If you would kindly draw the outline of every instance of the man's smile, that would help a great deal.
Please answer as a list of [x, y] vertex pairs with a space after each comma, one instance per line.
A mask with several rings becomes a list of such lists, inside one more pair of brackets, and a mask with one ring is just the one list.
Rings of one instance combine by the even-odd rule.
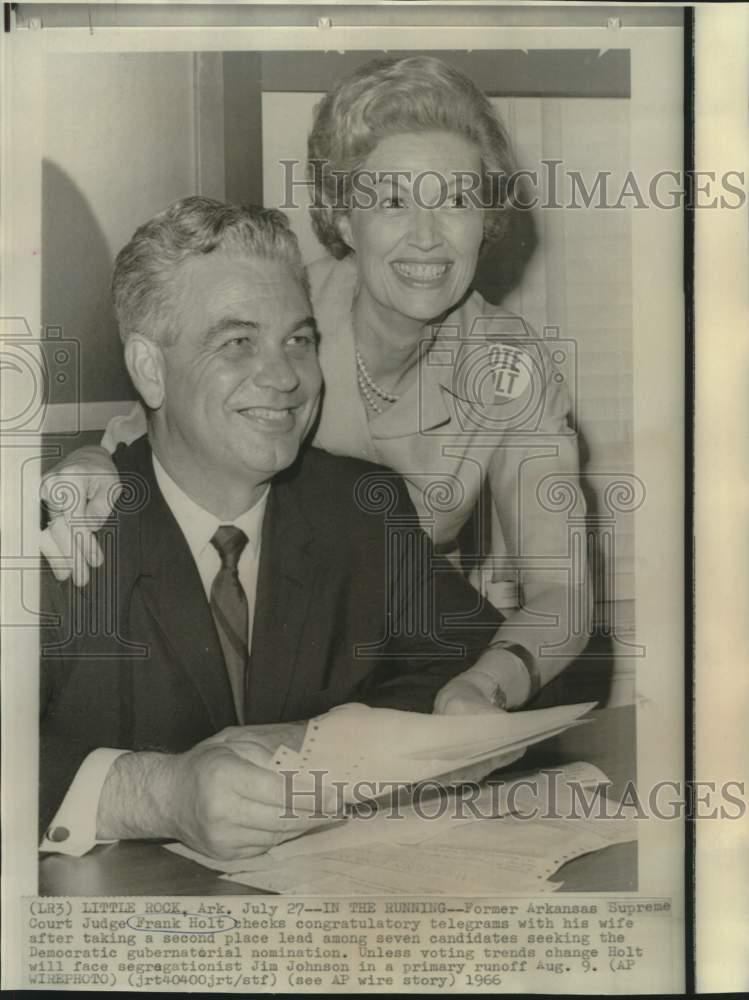
[[268, 428], [273, 430], [286, 431], [293, 429], [297, 412], [302, 404], [297, 406], [281, 408], [277, 407], [252, 406], [236, 410], [237, 413], [246, 419], [264, 428]]

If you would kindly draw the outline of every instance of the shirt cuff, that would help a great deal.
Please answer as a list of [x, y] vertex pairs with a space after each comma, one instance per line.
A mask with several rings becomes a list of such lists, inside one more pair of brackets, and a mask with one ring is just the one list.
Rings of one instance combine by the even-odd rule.
[[40, 851], [53, 852], [76, 856], [81, 856], [98, 844], [116, 842], [112, 840], [101, 840], [96, 838], [96, 825], [99, 800], [106, 778], [112, 765], [117, 758], [128, 751], [106, 748], [100, 748], [91, 752], [80, 766], [40, 845]]

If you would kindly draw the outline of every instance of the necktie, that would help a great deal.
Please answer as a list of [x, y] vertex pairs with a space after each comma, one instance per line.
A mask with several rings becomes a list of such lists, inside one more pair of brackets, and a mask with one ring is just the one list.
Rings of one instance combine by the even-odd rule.
[[210, 606], [216, 625], [232, 690], [238, 721], [244, 723], [244, 697], [246, 674], [248, 663], [248, 645], [249, 615], [247, 598], [238, 576], [238, 565], [241, 554], [249, 539], [242, 530], [230, 525], [221, 525], [210, 540], [221, 559], [221, 567], [212, 584], [210, 598]]

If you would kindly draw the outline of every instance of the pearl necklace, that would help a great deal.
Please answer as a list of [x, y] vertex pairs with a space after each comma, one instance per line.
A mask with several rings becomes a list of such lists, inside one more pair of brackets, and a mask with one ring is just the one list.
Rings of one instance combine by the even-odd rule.
[[358, 349], [356, 349], [357, 379], [361, 393], [372, 410], [378, 414], [382, 413], [382, 408], [375, 397], [378, 396], [383, 400], [390, 403], [396, 403], [400, 397], [385, 390], [372, 378]]

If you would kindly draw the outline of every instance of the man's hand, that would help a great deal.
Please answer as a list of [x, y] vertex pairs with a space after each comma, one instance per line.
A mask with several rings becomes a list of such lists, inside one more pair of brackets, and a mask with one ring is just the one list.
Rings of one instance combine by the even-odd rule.
[[100, 799], [97, 820], [97, 834], [101, 839], [152, 838], [176, 839], [198, 851], [220, 859], [250, 857], [263, 853], [276, 844], [309, 831], [330, 820], [313, 814], [318, 804], [312, 796], [294, 796], [294, 818], [287, 818], [287, 798], [284, 778], [269, 768], [272, 754], [257, 741], [249, 745], [241, 757], [226, 743], [207, 741], [182, 754], [132, 753], [118, 757], [108, 775]]
[[89, 578], [89, 567], [100, 566], [103, 557], [94, 533], [109, 518], [117, 493], [119, 476], [108, 452], [97, 445], [77, 450], [59, 464], [41, 480], [41, 497], [47, 504], [51, 517], [49, 525], [42, 534], [40, 545], [42, 553], [48, 560], [57, 579], [62, 580], [72, 575], [74, 583], [80, 587], [85, 586]]

